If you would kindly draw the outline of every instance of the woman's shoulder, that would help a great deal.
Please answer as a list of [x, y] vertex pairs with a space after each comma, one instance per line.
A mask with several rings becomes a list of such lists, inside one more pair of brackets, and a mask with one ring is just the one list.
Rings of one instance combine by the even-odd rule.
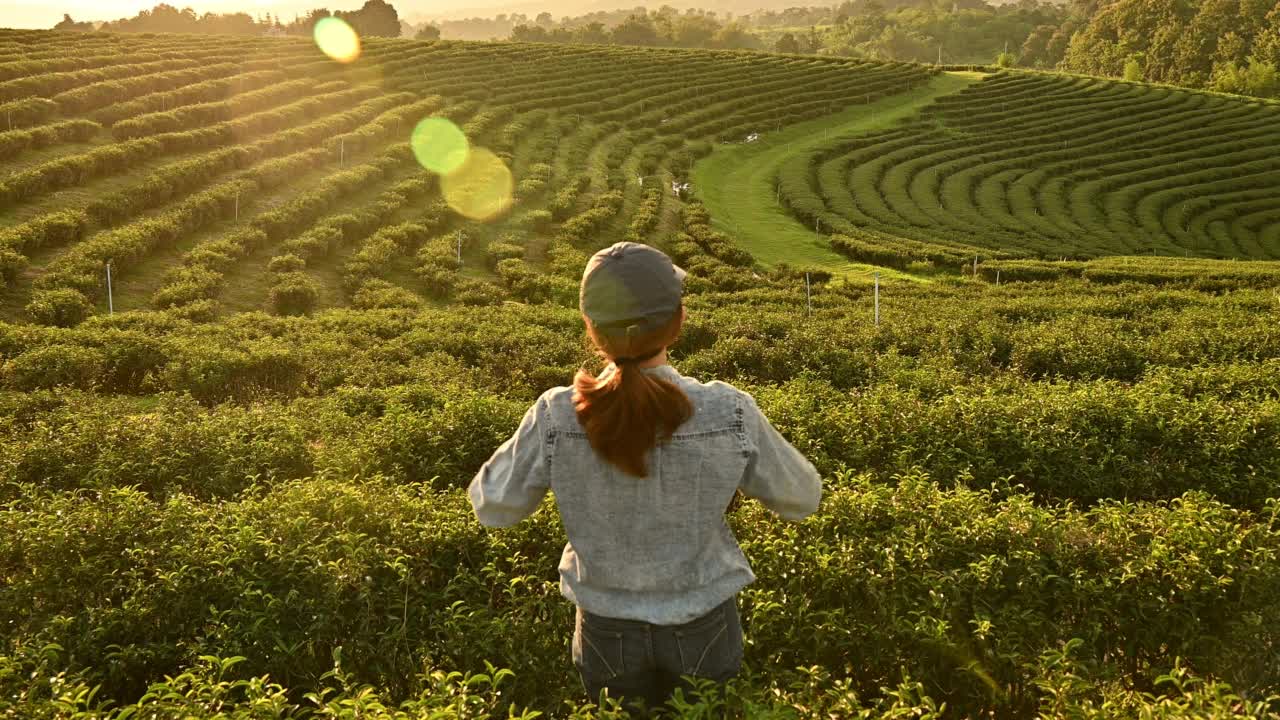
[[695, 407], [695, 425], [702, 426], [703, 430], [724, 427], [735, 427], [741, 423], [744, 413], [748, 413], [755, 404], [748, 393], [727, 382], [713, 379], [705, 381], [678, 372], [671, 368], [671, 375], [679, 380], [680, 385]]
[[751, 397], [748, 393], [725, 381], [713, 379], [706, 381], [680, 373], [673, 368], [672, 373], [679, 378], [682, 387], [686, 392], [693, 391], [711, 398], [729, 401], [740, 402]]
[[543, 392], [536, 402], [534, 406], [544, 407], [553, 412], [567, 408], [573, 410], [573, 386], [559, 386], [550, 388]]

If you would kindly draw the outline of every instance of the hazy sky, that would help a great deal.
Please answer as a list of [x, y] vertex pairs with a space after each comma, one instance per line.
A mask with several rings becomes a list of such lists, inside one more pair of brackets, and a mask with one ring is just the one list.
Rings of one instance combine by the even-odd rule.
[[[489, 0], [390, 0], [404, 19], [450, 18], [476, 16], [491, 16], [504, 12], [522, 12], [529, 15], [545, 10], [556, 16], [643, 5], [659, 6], [663, 0]], [[50, 28], [68, 12], [76, 21], [102, 21], [134, 16], [141, 10], [153, 7], [162, 0], [0, 0], [0, 27], [21, 28]], [[325, 7], [331, 10], [360, 8], [364, 0], [189, 0], [166, 0], [177, 8], [192, 7], [197, 13], [243, 11], [253, 14], [271, 12], [289, 19], [312, 8]], [[720, 10], [731, 9], [739, 13], [749, 12], [761, 6], [796, 4], [825, 4], [819, 0], [760, 0], [735, 2], [731, 0], [666, 0], [666, 4], [678, 7], [700, 7]]]

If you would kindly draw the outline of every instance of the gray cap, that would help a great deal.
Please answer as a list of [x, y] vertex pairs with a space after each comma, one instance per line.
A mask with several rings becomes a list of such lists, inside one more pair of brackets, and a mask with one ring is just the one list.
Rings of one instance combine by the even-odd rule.
[[674, 264], [667, 255], [650, 246], [631, 242], [619, 242], [594, 254], [587, 264], [580, 288], [580, 309], [598, 330], [611, 335], [633, 333], [641, 334], [659, 329], [680, 309], [685, 271]]

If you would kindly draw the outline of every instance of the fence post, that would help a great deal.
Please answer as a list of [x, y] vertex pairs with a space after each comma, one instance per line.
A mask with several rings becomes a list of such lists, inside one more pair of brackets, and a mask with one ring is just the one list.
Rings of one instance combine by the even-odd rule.
[[111, 276], [111, 262], [109, 259], [106, 264], [106, 279], [108, 298], [109, 315], [113, 313], [113, 300]]
[[877, 270], [874, 274], [874, 321], [876, 326], [878, 326], [880, 318], [880, 275]]
[[239, 216], [239, 199], [240, 193], [237, 191], [234, 202], [234, 220], [238, 222]]
[[345, 165], [345, 138], [340, 138], [340, 165]]

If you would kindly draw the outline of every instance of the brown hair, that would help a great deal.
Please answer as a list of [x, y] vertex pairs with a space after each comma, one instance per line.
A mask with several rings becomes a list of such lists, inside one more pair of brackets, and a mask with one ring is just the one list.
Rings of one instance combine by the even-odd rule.
[[613, 362], [598, 377], [580, 369], [575, 377], [573, 398], [577, 416], [593, 449], [608, 461], [626, 473], [638, 477], [647, 477], [646, 453], [660, 442], [667, 441], [674, 430], [693, 415], [692, 403], [676, 384], [645, 373], [637, 364], [656, 355], [676, 340], [681, 328], [684, 313], [680, 310], [664, 326], [648, 333], [618, 337], [601, 333], [584, 317], [587, 333], [599, 353]]

